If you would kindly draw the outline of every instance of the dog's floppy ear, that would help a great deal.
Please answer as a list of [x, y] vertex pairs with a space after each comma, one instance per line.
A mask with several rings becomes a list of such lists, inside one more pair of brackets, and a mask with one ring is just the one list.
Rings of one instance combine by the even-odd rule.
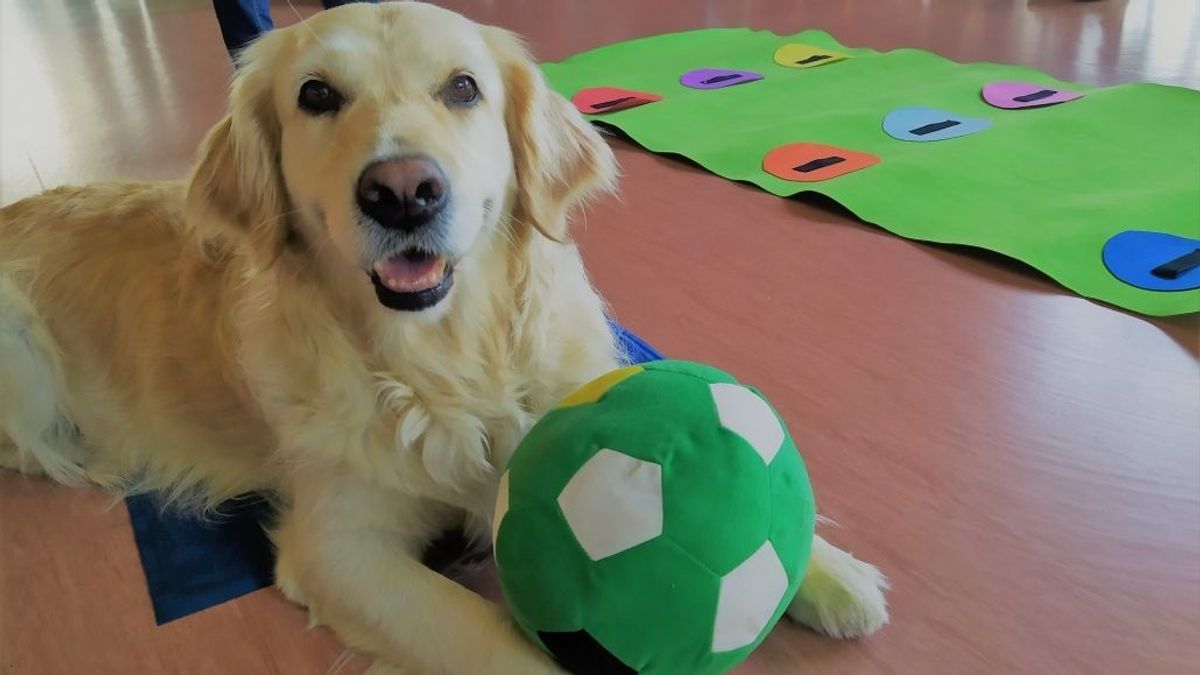
[[280, 167], [280, 128], [272, 101], [272, 68], [286, 38], [274, 30], [249, 46], [238, 58], [239, 67], [231, 90], [228, 114], [208, 132], [200, 147], [197, 160], [188, 182], [186, 201], [191, 221], [202, 238], [223, 235], [251, 246], [254, 256], [266, 264], [278, 256], [286, 237], [286, 199]]
[[489, 28], [486, 33], [488, 41], [501, 66], [507, 91], [506, 123], [514, 157], [517, 186], [517, 217], [551, 239], [562, 242], [566, 239], [567, 218], [572, 208], [590, 196], [613, 187], [616, 176], [616, 164], [612, 152], [598, 132], [559, 94], [551, 90], [520, 39], [505, 30]]

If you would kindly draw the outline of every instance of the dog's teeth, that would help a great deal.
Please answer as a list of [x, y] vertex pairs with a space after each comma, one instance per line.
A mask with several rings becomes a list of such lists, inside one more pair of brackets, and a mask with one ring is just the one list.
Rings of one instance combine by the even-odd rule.
[[[394, 257], [375, 263], [373, 269], [382, 284], [387, 288], [395, 292], [403, 293], [423, 291], [433, 287], [440, 283], [446, 272], [446, 262], [441, 259], [434, 259], [423, 261], [413, 261], [403, 258]], [[419, 276], [411, 276], [412, 273], [418, 271], [410, 268], [418, 265], [425, 267], [424, 273]]]

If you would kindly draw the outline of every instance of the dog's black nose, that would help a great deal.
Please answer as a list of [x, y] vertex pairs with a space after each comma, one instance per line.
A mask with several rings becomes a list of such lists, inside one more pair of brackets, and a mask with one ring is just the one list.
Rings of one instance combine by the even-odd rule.
[[358, 184], [358, 205], [363, 212], [386, 228], [409, 230], [425, 225], [442, 211], [448, 200], [448, 182], [439, 165], [430, 158], [418, 154], [401, 158], [375, 162], [368, 166], [361, 175]]

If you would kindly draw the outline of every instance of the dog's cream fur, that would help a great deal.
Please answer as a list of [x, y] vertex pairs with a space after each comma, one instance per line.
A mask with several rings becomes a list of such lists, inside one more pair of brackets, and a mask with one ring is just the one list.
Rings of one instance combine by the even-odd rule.
[[[566, 234], [567, 215], [581, 200], [613, 183], [614, 160], [603, 140], [545, 83], [516, 37], [425, 4], [396, 3], [329, 10], [297, 26], [272, 32], [249, 48], [233, 88], [229, 114], [210, 131], [186, 183], [118, 183], [55, 189], [4, 208], [0, 215], [0, 464], [72, 483], [93, 482], [113, 489], [164, 489], [177, 500], [209, 506], [251, 490], [278, 495], [278, 586], [350, 645], [377, 656], [384, 667], [407, 665], [419, 673], [556, 673], [556, 667], [518, 634], [496, 607], [420, 564], [421, 551], [440, 531], [458, 525], [482, 539], [494, 500], [496, 473], [535, 418], [576, 386], [616, 365], [603, 309]], [[423, 152], [444, 166], [455, 200], [445, 239], [457, 262], [455, 290], [439, 306], [417, 313], [396, 312], [378, 304], [364, 270], [363, 226], [354, 202], [354, 183], [365, 165], [381, 157]], [[873, 569], [818, 539], [807, 579], [790, 613], [817, 629], [836, 636], [861, 636], [886, 622], [882, 578]], [[296, 108], [297, 87], [314, 73], [337, 84], [351, 102], [335, 115], [314, 117]], [[450, 110], [434, 93], [445, 78], [466, 70], [478, 81], [483, 101], [471, 110]]]

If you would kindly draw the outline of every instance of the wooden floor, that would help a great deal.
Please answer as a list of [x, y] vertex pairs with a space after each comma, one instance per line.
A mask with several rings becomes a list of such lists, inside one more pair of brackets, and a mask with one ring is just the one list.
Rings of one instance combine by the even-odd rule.
[[[810, 468], [822, 512], [841, 523], [829, 538], [883, 567], [892, 579], [893, 625], [860, 643], [832, 643], [790, 626], [780, 627], [740, 673], [919, 674], [1052, 673], [1166, 675], [1200, 672], [1200, 330], [1196, 318], [1147, 320], [1075, 297], [1028, 269], [989, 256], [912, 243], [816, 206], [776, 198], [614, 140], [624, 170], [623, 197], [593, 206], [580, 233], [592, 274], [623, 322], [672, 355], [718, 364], [761, 386], [784, 411]], [[180, 177], [203, 131], [218, 118], [230, 68], [207, 0], [4, 0], [0, 5], [0, 195], [6, 203], [47, 186], [109, 177]], [[323, 674], [343, 652], [331, 633], [305, 628], [305, 617], [273, 591], [262, 591], [162, 627], [155, 627], [125, 511], [101, 493], [69, 490], [0, 474], [0, 672], [25, 674], [230, 673]], [[650, 4], [637, 0], [467, 0], [446, 3], [478, 19], [526, 33], [541, 58], [553, 59], [619, 39], [702, 26], [749, 26], [783, 32], [822, 27], [852, 46], [925, 48], [956, 59], [1012, 62], [1044, 69], [1062, 78], [1102, 84], [1141, 80], [1200, 87], [1200, 4], [1192, 0], [836, 0], [675, 0]], [[280, 22], [293, 21], [286, 3], [276, 3]], [[302, 14], [316, 7], [296, 0]]]

